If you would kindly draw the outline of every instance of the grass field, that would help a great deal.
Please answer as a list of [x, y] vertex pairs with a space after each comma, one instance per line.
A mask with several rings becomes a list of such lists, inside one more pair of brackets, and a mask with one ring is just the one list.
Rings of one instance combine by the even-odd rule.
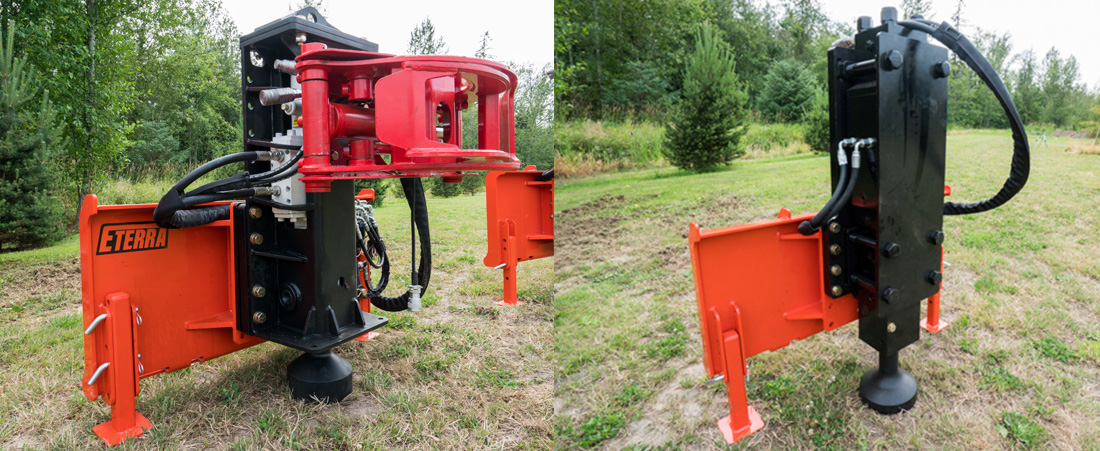
[[[1023, 192], [1002, 208], [977, 215], [945, 218], [947, 268], [943, 285], [944, 318], [953, 324], [937, 335], [928, 334], [901, 353], [901, 364], [917, 377], [920, 393], [914, 410], [895, 416], [881, 416], [862, 406], [856, 392], [860, 374], [877, 364], [877, 353], [858, 339], [855, 323], [749, 359], [748, 398], [767, 426], [736, 445], [738, 449], [771, 448], [876, 449], [917, 448], [979, 449], [1008, 448], [1100, 449], [1100, 206], [1100, 156], [1067, 152], [1069, 140], [1055, 137], [1047, 148], [1033, 149], [1031, 179]], [[650, 449], [709, 449], [726, 447], [714, 422], [729, 413], [723, 384], [706, 387], [687, 238], [690, 221], [709, 229], [774, 218], [782, 206], [797, 214], [816, 211], [829, 196], [828, 163], [824, 156], [798, 156], [739, 162], [719, 173], [689, 174], [666, 168], [559, 180], [555, 281], [555, 428], [557, 448]], [[976, 201], [994, 194], [1007, 177], [1012, 143], [1007, 131], [960, 131], [949, 134], [947, 179], [955, 201]]]
[[[429, 199], [434, 269], [422, 312], [388, 314], [392, 322], [371, 342], [349, 342], [334, 351], [354, 364], [354, 393], [338, 405], [318, 406], [291, 400], [286, 381], [286, 364], [301, 353], [269, 342], [173, 373], [144, 379], [136, 409], [150, 419], [154, 428], [117, 449], [296, 449], [300, 450], [415, 449], [547, 449], [552, 447], [552, 258], [526, 262], [519, 267], [519, 297], [529, 304], [515, 309], [494, 306], [501, 293], [501, 273], [480, 263], [486, 249], [484, 194], [448, 199]], [[78, 388], [83, 372], [78, 241], [74, 237], [46, 250], [0, 254], [0, 449], [103, 449], [102, 443], [92, 432], [92, 427], [109, 419], [109, 408], [102, 402], [89, 402]], [[403, 201], [394, 199], [375, 211], [394, 262], [391, 296], [407, 284], [408, 210]]]

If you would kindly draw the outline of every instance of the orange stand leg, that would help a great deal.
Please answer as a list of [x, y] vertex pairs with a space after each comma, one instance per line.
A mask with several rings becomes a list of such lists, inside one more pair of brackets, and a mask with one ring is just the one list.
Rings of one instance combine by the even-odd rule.
[[739, 334], [735, 331], [726, 332], [723, 342], [725, 363], [724, 380], [726, 384], [729, 401], [730, 415], [719, 420], [718, 426], [727, 443], [731, 444], [763, 428], [764, 424], [760, 416], [753, 407], [748, 405], [745, 384], [745, 364]]
[[[948, 326], [949, 322], [945, 321], [940, 318], [940, 292], [937, 293], [928, 298], [927, 317], [920, 322], [922, 328], [932, 333], [938, 333]], [[942, 259], [942, 247], [941, 250], [941, 275], [943, 270]], [[942, 282], [940, 288], [942, 291]]]
[[515, 244], [515, 225], [509, 220], [499, 221], [502, 236], [504, 241], [503, 254], [505, 263], [503, 269], [503, 299], [496, 302], [496, 305], [503, 305], [513, 306], [522, 305], [526, 303], [518, 300], [517, 285], [516, 277], [517, 275], [516, 267], [518, 263], [516, 255]]
[[[375, 338], [380, 335], [380, 332], [375, 331], [371, 331], [359, 336], [353, 339], [361, 342], [365, 342]], [[362, 312], [371, 313], [371, 306], [370, 302], [368, 298], [358, 298]], [[365, 282], [361, 282], [362, 283], [365, 287]], [[362, 273], [360, 277], [362, 278]]]
[[109, 445], [118, 445], [128, 438], [142, 435], [145, 429], [151, 428], [151, 422], [136, 411], [137, 381], [136, 353], [134, 349], [134, 332], [135, 324], [129, 295], [125, 293], [114, 293], [107, 296], [108, 317], [106, 323], [110, 346], [109, 351], [110, 364], [104, 376], [110, 387], [109, 392], [111, 396], [104, 397], [111, 407], [111, 420], [94, 427], [93, 431]]

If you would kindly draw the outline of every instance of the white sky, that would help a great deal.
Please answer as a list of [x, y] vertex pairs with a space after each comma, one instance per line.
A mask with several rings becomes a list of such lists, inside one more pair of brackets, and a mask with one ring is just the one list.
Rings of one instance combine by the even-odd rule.
[[[322, 4], [324, 17], [339, 30], [378, 43], [381, 53], [404, 54], [412, 29], [427, 17], [431, 19], [439, 36], [443, 38], [450, 55], [472, 57], [480, 45], [482, 35], [488, 30], [491, 39], [489, 54], [498, 62], [535, 63], [536, 69], [553, 62], [553, 0], [508, 1], [504, 0], [396, 0], [383, 1], [371, 0], [325, 0]], [[235, 22], [242, 35], [250, 33], [256, 28], [289, 14], [291, 5], [298, 5], [298, 0], [223, 0], [223, 5]]]
[[[1032, 48], [1039, 63], [1051, 47], [1056, 47], [1063, 58], [1072, 55], [1076, 57], [1080, 70], [1080, 81], [1086, 83], [1091, 90], [1100, 85], [1100, 40], [1094, 27], [1100, 26], [1100, 0], [964, 0], [963, 17], [963, 34], [972, 34], [976, 27], [999, 34], [1010, 32], [1014, 55]], [[899, 6], [900, 0], [821, 0], [825, 14], [832, 20], [854, 25], [856, 18], [864, 15], [873, 17], [875, 25], [879, 23], [880, 11], [883, 6]], [[931, 10], [924, 18], [937, 22], [948, 21], [956, 8], [956, 0], [930, 0]]]

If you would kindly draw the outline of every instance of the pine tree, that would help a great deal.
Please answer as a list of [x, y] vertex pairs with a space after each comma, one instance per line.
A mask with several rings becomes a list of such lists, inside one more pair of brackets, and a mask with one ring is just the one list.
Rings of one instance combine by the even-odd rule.
[[48, 99], [48, 92], [43, 93], [40, 101], [35, 100], [38, 95], [36, 84], [37, 74], [23, 59], [14, 57], [13, 46], [15, 23], [9, 23], [7, 37], [0, 44], [0, 250], [16, 250], [47, 245], [61, 235], [62, 210], [58, 201], [55, 175], [57, 171], [50, 167], [47, 152], [58, 134], [54, 111]]
[[436, 30], [429, 17], [424, 19], [410, 34], [410, 39], [405, 53], [412, 55], [425, 55], [444, 54], [448, 52], [442, 37], [436, 35]]
[[704, 25], [696, 37], [695, 48], [685, 68], [682, 98], [666, 128], [664, 150], [666, 158], [677, 167], [693, 170], [706, 170], [727, 163], [742, 153], [737, 144], [745, 129], [747, 95], [742, 88], [734, 69], [735, 64], [728, 45], [720, 39], [714, 29], [709, 25]]
[[801, 63], [791, 60], [784, 60], [773, 63], [767, 73], [763, 90], [757, 99], [757, 107], [766, 119], [781, 122], [800, 122], [803, 115], [811, 106], [814, 99], [816, 82], [812, 74]]
[[442, 177], [433, 177], [429, 183], [429, 190], [433, 196], [443, 198], [456, 197], [462, 193], [461, 184], [459, 183], [448, 183], [443, 181]]

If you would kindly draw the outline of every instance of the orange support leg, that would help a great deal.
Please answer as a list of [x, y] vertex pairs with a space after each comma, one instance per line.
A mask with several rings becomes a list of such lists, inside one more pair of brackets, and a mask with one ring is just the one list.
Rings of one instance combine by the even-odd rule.
[[719, 420], [717, 424], [726, 442], [731, 444], [763, 428], [764, 424], [760, 416], [753, 407], [748, 405], [745, 384], [745, 362], [740, 337], [736, 331], [730, 331], [725, 334], [723, 346], [725, 364], [724, 380], [726, 384], [729, 401], [730, 415]]
[[[921, 327], [931, 333], [938, 333], [948, 326], [949, 322], [945, 321], [940, 318], [940, 292], [937, 293], [928, 298], [927, 317], [920, 322]], [[943, 270], [942, 255], [942, 246], [941, 249], [941, 275]], [[942, 281], [939, 288], [942, 290]]]
[[109, 395], [104, 397], [111, 407], [111, 420], [94, 427], [93, 431], [109, 445], [117, 445], [129, 438], [142, 435], [145, 429], [152, 428], [149, 420], [136, 411], [137, 381], [138, 374], [134, 344], [134, 334], [135, 330], [134, 311], [127, 293], [114, 293], [107, 296], [107, 319], [103, 325], [107, 327], [110, 346], [107, 351], [110, 359], [107, 369], [99, 375], [106, 380], [96, 382], [105, 382], [109, 388], [105, 393]]
[[516, 254], [516, 250], [515, 223], [510, 220], [499, 221], [501, 236], [504, 242], [503, 247], [504, 262], [503, 265], [503, 299], [495, 303], [498, 305], [518, 306], [526, 303], [518, 300], [518, 291], [516, 277], [518, 260]]

